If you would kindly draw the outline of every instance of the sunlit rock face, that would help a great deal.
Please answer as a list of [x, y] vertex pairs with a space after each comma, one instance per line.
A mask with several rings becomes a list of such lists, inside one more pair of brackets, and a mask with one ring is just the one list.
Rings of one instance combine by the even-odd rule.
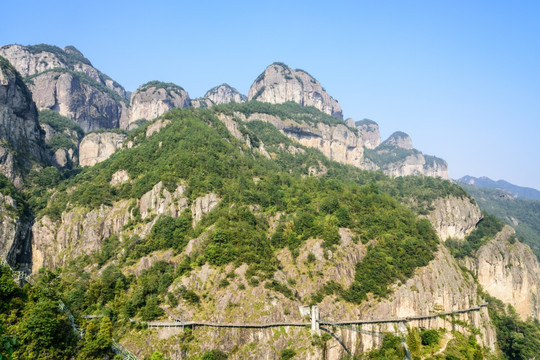
[[274, 63], [266, 68], [264, 72], [257, 78], [250, 88], [248, 96], [249, 100], [255, 100], [275, 104], [284, 103], [290, 101], [295, 102], [303, 106], [312, 106], [325, 113], [341, 119], [343, 118], [342, 111], [339, 103], [328, 94], [317, 80], [303, 70], [298, 69], [294, 70], [282, 63]]

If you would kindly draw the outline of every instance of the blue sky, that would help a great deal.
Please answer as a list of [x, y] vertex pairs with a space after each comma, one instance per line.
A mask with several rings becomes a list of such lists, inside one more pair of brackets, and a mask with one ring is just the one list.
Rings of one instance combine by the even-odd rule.
[[145, 82], [155, 80], [177, 83], [186, 89], [192, 98], [201, 96], [211, 87], [226, 82], [246, 94], [253, 80], [273, 61], [282, 61], [294, 68], [302, 68], [318, 79], [330, 94], [340, 102], [345, 116], [358, 120], [369, 118], [379, 123], [383, 139], [399, 129], [412, 136], [414, 146], [425, 153], [439, 156], [448, 161], [451, 177], [457, 178], [467, 174], [507, 180], [518, 185], [540, 188], [540, 21], [540, 1], [287, 1], [113, 1], [7, 1], [2, 7], [3, 14], [0, 44], [18, 43], [23, 45], [45, 43], [61, 46], [74, 45], [98, 68], [132, 91]]

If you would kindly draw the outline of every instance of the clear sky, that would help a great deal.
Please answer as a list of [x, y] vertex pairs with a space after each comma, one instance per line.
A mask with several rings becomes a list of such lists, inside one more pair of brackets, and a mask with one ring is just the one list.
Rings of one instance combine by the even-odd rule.
[[318, 79], [329, 93], [340, 102], [345, 116], [358, 120], [369, 118], [379, 123], [383, 139], [398, 129], [411, 135], [414, 146], [425, 153], [439, 156], [448, 161], [451, 178], [457, 178], [467, 174], [507, 180], [518, 185], [540, 188], [540, 1], [432, 1], [280, 1], [140, 1], [27, 0], [23, 1], [5, 1], [2, 5], [1, 45], [15, 43], [26, 45], [44, 43], [60, 46], [74, 45], [99, 69], [131, 91], [149, 80], [173, 82], [185, 88], [192, 98], [201, 96], [211, 87], [226, 82], [246, 94], [254, 79], [272, 62], [281, 61], [294, 68], [302, 68]]

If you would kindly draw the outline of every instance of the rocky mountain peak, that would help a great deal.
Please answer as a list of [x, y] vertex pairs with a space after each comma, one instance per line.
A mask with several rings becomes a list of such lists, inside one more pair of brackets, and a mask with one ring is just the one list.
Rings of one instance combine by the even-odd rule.
[[374, 149], [381, 144], [381, 140], [380, 135], [379, 128], [378, 124], [374, 121], [368, 119], [364, 119], [354, 123], [355, 126], [359, 131], [364, 143], [364, 146], [369, 149]]
[[317, 80], [305, 71], [298, 69], [294, 70], [285, 64], [277, 62], [267, 67], [263, 73], [256, 79], [249, 90], [248, 99], [275, 104], [284, 103], [290, 101], [295, 102], [303, 106], [312, 106], [325, 113], [341, 119], [343, 118], [341, 107], [337, 101], [331, 97]]
[[91, 63], [79, 50], [72, 46], [67, 46], [63, 49], [56, 46], [43, 44], [29, 46], [15, 45], [8, 45], [0, 47], [0, 56], [4, 56], [17, 70], [23, 77], [31, 92], [33, 99], [40, 110], [51, 109], [76, 122], [86, 131], [102, 128], [127, 127], [127, 103], [125, 89], [109, 77], [93, 67]]
[[388, 139], [383, 142], [383, 145], [394, 147], [397, 147], [409, 150], [413, 150], [412, 140], [409, 135], [403, 132], [399, 131], [392, 133]]
[[142, 85], [132, 94], [130, 104], [130, 124], [140, 119], [152, 120], [173, 108], [184, 108], [191, 105], [191, 100], [188, 93], [181, 87], [173, 83], [166, 83], [159, 81], [151, 81]]
[[206, 92], [204, 97], [209, 99], [215, 104], [223, 104], [227, 103], [232, 102], [240, 103], [245, 102], [248, 100], [247, 96], [243, 95], [236, 89], [225, 83], [215, 87]]

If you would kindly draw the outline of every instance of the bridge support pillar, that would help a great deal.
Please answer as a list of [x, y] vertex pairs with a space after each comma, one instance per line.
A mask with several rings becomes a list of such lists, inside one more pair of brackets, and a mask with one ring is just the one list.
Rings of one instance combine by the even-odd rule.
[[312, 333], [314, 333], [318, 335], [320, 335], [320, 322], [319, 324], [320, 318], [319, 309], [317, 305], [313, 305], [311, 308], [311, 329]]

